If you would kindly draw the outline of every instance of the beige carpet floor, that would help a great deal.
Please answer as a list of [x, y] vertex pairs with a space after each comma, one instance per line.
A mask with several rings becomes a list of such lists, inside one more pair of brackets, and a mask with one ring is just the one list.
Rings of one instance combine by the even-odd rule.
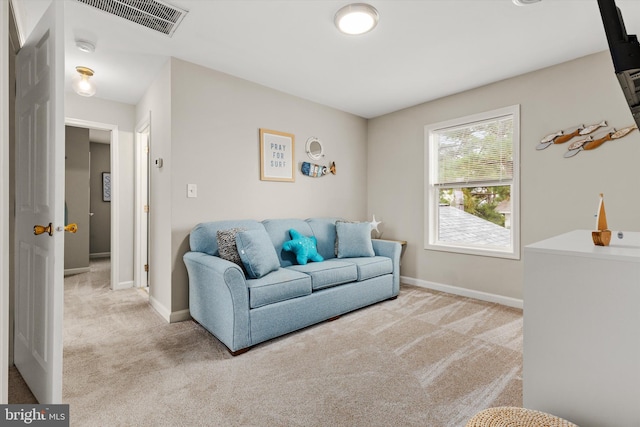
[[168, 324], [148, 305], [146, 292], [139, 290], [109, 291], [108, 262], [92, 263], [92, 272], [68, 277], [65, 281], [64, 373], [63, 398], [70, 406], [71, 426], [462, 426], [477, 412], [490, 406], [522, 406], [522, 311], [403, 284], [398, 299], [381, 303], [259, 345], [242, 355], [233, 358], [214, 337], [193, 321]]

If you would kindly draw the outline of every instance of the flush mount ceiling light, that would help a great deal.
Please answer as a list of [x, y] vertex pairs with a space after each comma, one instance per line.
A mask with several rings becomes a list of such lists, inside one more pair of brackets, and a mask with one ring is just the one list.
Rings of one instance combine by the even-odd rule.
[[76, 47], [81, 51], [87, 53], [93, 53], [95, 50], [95, 46], [92, 42], [84, 40], [76, 40]]
[[82, 96], [88, 97], [93, 96], [96, 92], [96, 88], [94, 83], [90, 81], [90, 77], [94, 76], [94, 71], [87, 67], [81, 66], [77, 66], [75, 70], [79, 73], [73, 78], [72, 87], [76, 93]]
[[343, 33], [351, 35], [357, 35], [366, 33], [372, 30], [378, 23], [379, 17], [378, 11], [372, 6], [364, 3], [354, 3], [341, 8], [336, 14], [334, 20], [336, 27]]
[[542, 1], [540, 0], [512, 0], [514, 4], [520, 6], [524, 6], [536, 3]]

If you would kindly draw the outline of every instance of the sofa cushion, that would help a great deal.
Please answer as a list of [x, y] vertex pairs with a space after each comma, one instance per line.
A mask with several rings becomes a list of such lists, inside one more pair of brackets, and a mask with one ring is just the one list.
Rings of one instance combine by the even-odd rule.
[[246, 229], [242, 228], [232, 228], [230, 229], [217, 231], [217, 240], [218, 250], [220, 258], [230, 261], [240, 266], [244, 271], [244, 266], [237, 249], [236, 240], [235, 238], [237, 233]]
[[356, 281], [358, 276], [357, 268], [354, 263], [333, 259], [318, 263], [311, 263], [304, 265], [296, 265], [285, 268], [295, 270], [307, 274], [311, 277], [311, 283], [313, 291], [349, 282]]
[[371, 228], [370, 223], [365, 222], [355, 223], [339, 221], [336, 224], [336, 234], [338, 249], [338, 258], [367, 257], [373, 257], [375, 255], [371, 241]]
[[250, 220], [227, 220], [225, 221], [213, 221], [201, 223], [195, 226], [191, 231], [189, 237], [190, 251], [201, 252], [211, 255], [218, 256], [217, 230], [227, 230], [233, 228], [242, 228], [246, 230], [255, 229], [265, 229], [261, 222]]
[[296, 256], [297, 265], [305, 265], [308, 261], [321, 262], [325, 259], [317, 252], [317, 241], [315, 237], [308, 237], [301, 234], [294, 229], [289, 230], [292, 240], [283, 243], [283, 250], [293, 252]]
[[311, 277], [303, 273], [287, 269], [280, 268], [261, 278], [247, 280], [247, 285], [249, 289], [250, 308], [255, 308], [274, 303], [286, 300], [311, 294], [312, 290], [311, 283]]
[[337, 254], [337, 248], [335, 243], [336, 239], [336, 230], [335, 223], [340, 218], [310, 218], [305, 220], [309, 225], [313, 232], [313, 234], [317, 240], [317, 248], [318, 252], [325, 260], [335, 258]]
[[364, 257], [343, 259], [342, 261], [354, 263], [357, 268], [357, 281], [363, 281], [375, 277], [393, 273], [393, 264], [391, 258], [380, 256], [375, 256], [373, 257]]
[[277, 270], [280, 266], [279, 260], [268, 234], [264, 229], [251, 230], [241, 231], [236, 234], [236, 244], [241, 258], [249, 277], [254, 279], [262, 277], [271, 272]]
[[291, 239], [290, 236], [289, 230], [293, 228], [305, 236], [312, 236], [314, 235], [312, 230], [308, 223], [300, 219], [272, 219], [268, 220], [264, 220], [262, 223], [270, 237], [277, 254], [280, 260], [280, 266], [285, 267], [297, 264], [295, 254], [283, 250], [283, 244]]

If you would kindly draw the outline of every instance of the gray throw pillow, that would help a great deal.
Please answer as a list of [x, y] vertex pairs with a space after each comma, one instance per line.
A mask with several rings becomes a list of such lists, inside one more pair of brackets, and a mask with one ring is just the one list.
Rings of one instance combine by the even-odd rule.
[[367, 257], [373, 257], [375, 254], [371, 240], [371, 225], [367, 222], [353, 223], [338, 221], [336, 223], [336, 237], [338, 241], [338, 258]]
[[[336, 237], [334, 247], [334, 254], [337, 258], [338, 257], [338, 253], [339, 239], [337, 232], [336, 233]], [[336, 226], [338, 222], [347, 223], [358, 223], [357, 221], [339, 220], [336, 222]]]
[[273, 271], [277, 270], [280, 266], [280, 262], [272, 242], [266, 230], [262, 229], [256, 229], [238, 232], [236, 235], [236, 245], [241, 259], [249, 277], [254, 279], [260, 278]]
[[230, 261], [240, 266], [244, 270], [244, 266], [237, 249], [236, 242], [236, 233], [246, 230], [243, 228], [234, 228], [226, 230], [217, 230], [217, 241], [219, 254], [220, 258]]

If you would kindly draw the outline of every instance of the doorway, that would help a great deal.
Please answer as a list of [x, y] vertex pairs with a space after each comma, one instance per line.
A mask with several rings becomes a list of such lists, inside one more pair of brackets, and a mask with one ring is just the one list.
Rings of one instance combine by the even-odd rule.
[[118, 257], [119, 239], [118, 232], [120, 220], [119, 215], [119, 176], [118, 172], [119, 168], [118, 155], [118, 125], [109, 124], [71, 118], [65, 118], [65, 125], [70, 126], [109, 133], [110, 157], [110, 174], [109, 178], [110, 192], [110, 239], [110, 251], [111, 263], [110, 284], [111, 290], [119, 289], [119, 261]]
[[88, 272], [91, 259], [110, 257], [111, 223], [111, 210], [110, 175], [111, 169], [110, 148], [111, 132], [107, 131], [71, 126], [65, 126], [65, 226], [72, 223], [77, 225], [77, 232], [65, 234], [64, 272], [66, 276]]

